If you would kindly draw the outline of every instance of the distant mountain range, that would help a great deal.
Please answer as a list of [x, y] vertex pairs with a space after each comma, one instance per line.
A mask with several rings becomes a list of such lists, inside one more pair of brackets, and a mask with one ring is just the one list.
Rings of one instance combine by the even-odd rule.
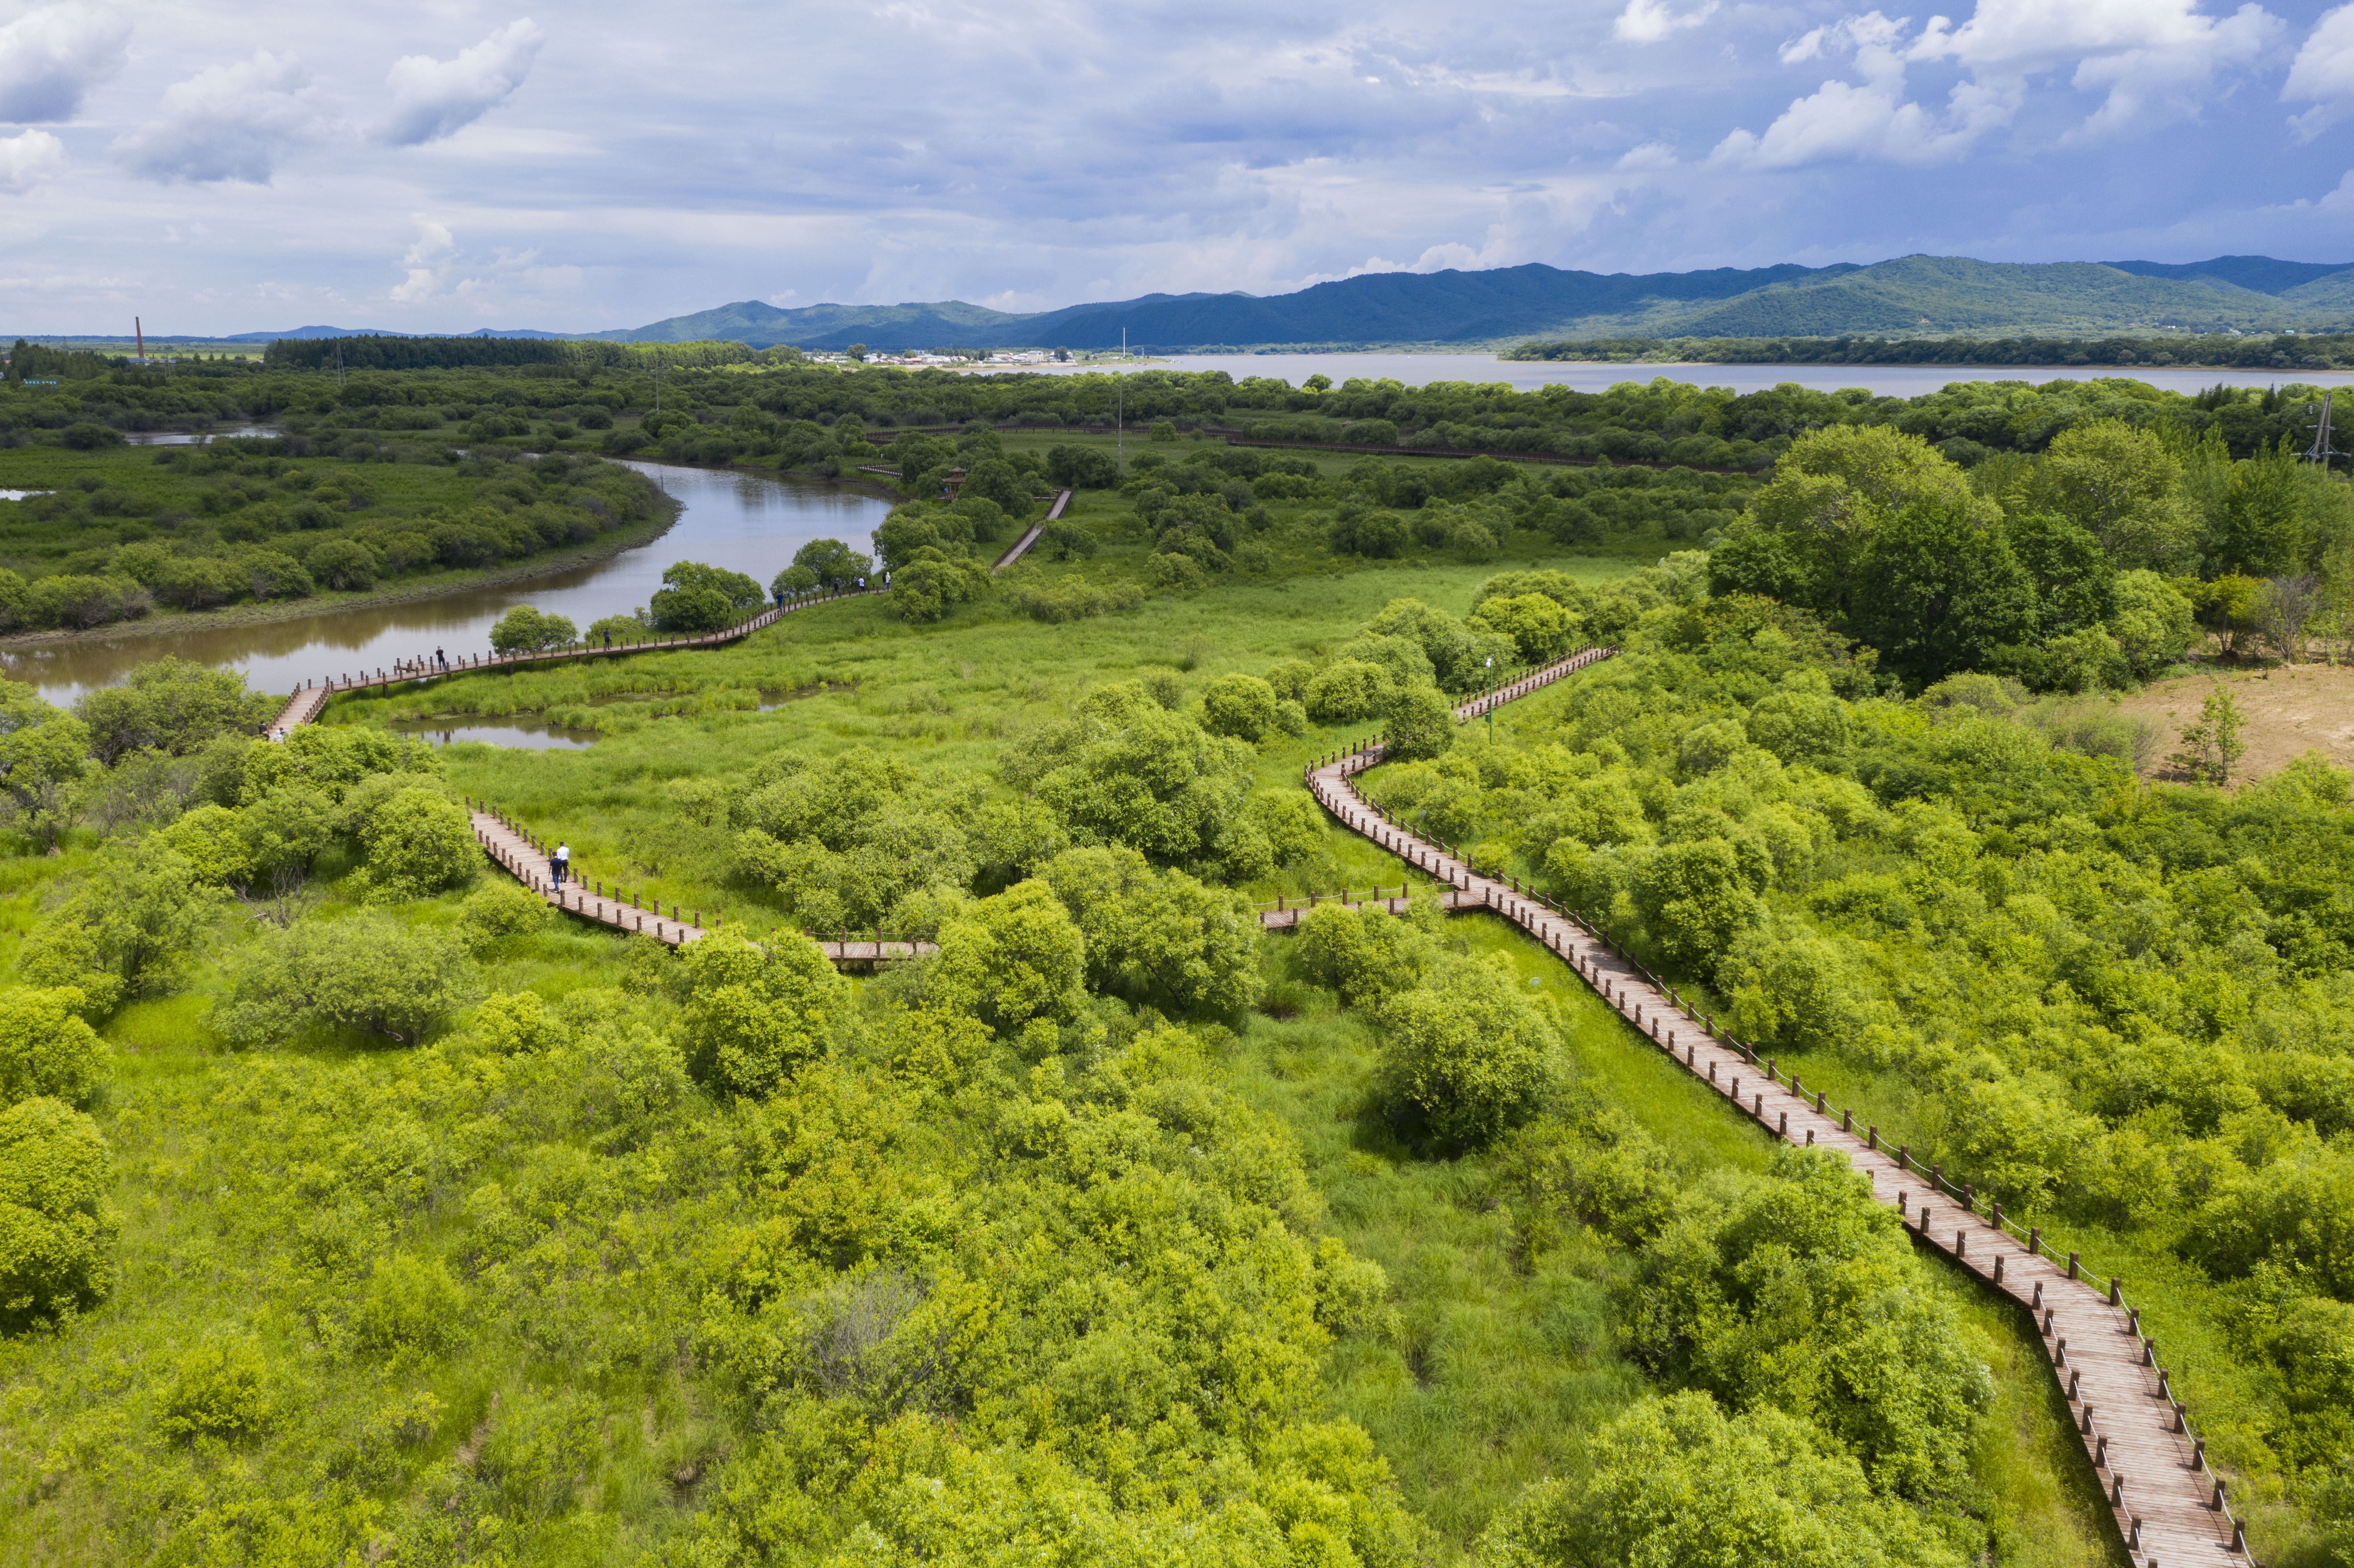
[[[785, 309], [749, 300], [631, 329], [581, 334], [485, 328], [472, 336], [582, 337], [610, 342], [739, 341], [757, 347], [789, 344], [809, 350], [1058, 347], [1140, 349], [1496, 345], [1543, 337], [1752, 337], [2101, 335], [2139, 332], [2354, 331], [2354, 265], [2224, 256], [2202, 262], [2003, 263], [1915, 255], [1874, 264], [1606, 275], [1534, 264], [1487, 270], [1368, 274], [1267, 298], [1241, 293], [1156, 294], [1023, 315], [956, 302]], [[356, 334], [352, 330], [312, 325], [289, 333], [240, 334], [234, 342]]]

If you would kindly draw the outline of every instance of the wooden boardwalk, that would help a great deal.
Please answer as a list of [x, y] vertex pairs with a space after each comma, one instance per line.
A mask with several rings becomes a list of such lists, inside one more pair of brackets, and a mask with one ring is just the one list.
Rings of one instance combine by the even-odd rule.
[[[700, 911], [684, 911], [673, 904], [666, 913], [658, 902], [648, 907], [599, 882], [554, 884], [549, 848], [483, 804], [469, 801], [473, 832], [491, 859], [548, 903], [567, 914], [619, 930], [648, 936], [673, 947], [682, 947], [706, 937], [715, 927], [702, 926]], [[890, 963], [937, 951], [935, 944], [846, 938], [816, 944], [835, 965]]]
[[[1454, 906], [1490, 909], [1516, 924], [1564, 960], [1649, 1041], [1773, 1137], [1836, 1150], [1869, 1180], [1875, 1200], [1899, 1213], [1912, 1236], [2032, 1313], [2078, 1432], [2135, 1568], [2202, 1568], [2249, 1563], [2239, 1524], [2138, 1320], [2115, 1279], [2100, 1284], [2084, 1277], [2074, 1255], [2057, 1259], [1967, 1189], [1957, 1190], [1840, 1107], [1690, 1012], [1678, 995], [1560, 906], [1508, 879], [1478, 875], [1463, 860], [1408, 832], [1360, 796], [1351, 779], [1382, 758], [1377, 740], [1308, 767], [1304, 779], [1320, 802], [1340, 821], [1454, 890]], [[1609, 657], [1613, 650], [1591, 650], [1558, 662], [1456, 710], [1466, 720]]]
[[393, 668], [348, 673], [308, 683], [292, 694], [264, 732], [271, 739], [281, 739], [294, 726], [313, 720], [329, 695], [357, 690], [388, 692], [394, 686], [526, 666], [620, 657], [629, 654], [722, 646], [773, 625], [784, 616], [844, 599], [885, 591], [871, 588], [808, 598], [781, 607], [774, 606], [741, 623], [708, 634], [507, 654], [462, 655], [456, 660], [440, 663], [428, 654], [398, 662]]

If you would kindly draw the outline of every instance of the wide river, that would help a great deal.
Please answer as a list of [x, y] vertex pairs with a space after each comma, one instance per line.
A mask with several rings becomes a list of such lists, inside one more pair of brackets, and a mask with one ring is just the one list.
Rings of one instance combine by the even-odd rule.
[[[1859, 387], [1884, 396], [1916, 397], [1956, 382], [2010, 380], [2032, 383], [2124, 376], [2176, 392], [2191, 393], [2222, 383], [2257, 387], [2296, 382], [2327, 387], [2354, 388], [2354, 372], [2275, 371], [2095, 366], [2068, 367], [1617, 364], [1502, 361], [1489, 354], [1408, 353], [1274, 354], [1171, 355], [1137, 368], [1226, 372], [1235, 377], [1269, 376], [1298, 386], [1315, 374], [1330, 376], [1336, 384], [1353, 377], [1394, 379], [1410, 387], [1439, 381], [1507, 384], [1524, 391], [1553, 384], [1595, 393], [1624, 382], [1647, 383], [1655, 377], [1749, 394], [1786, 383], [1828, 391]], [[1026, 366], [1023, 369], [1118, 369], [1117, 365], [1082, 366]]]
[[90, 687], [119, 682], [132, 667], [169, 654], [245, 672], [250, 688], [287, 694], [303, 681], [381, 667], [443, 647], [451, 656], [488, 652], [490, 628], [508, 609], [522, 603], [567, 617], [578, 626], [645, 606], [670, 565], [687, 559], [744, 572], [765, 587], [802, 545], [815, 538], [840, 538], [862, 552], [871, 549], [870, 533], [888, 513], [890, 503], [825, 483], [633, 461], [684, 506], [675, 523], [658, 538], [597, 563], [502, 587], [460, 590], [404, 604], [336, 609], [267, 624], [196, 624], [185, 630], [0, 651], [0, 673], [35, 684], [52, 702], [65, 704]]

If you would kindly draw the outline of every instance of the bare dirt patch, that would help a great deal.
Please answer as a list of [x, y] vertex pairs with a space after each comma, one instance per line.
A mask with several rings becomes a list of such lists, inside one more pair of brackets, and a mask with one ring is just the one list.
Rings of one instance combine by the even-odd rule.
[[2305, 664], [2261, 671], [2226, 671], [2186, 676], [2156, 683], [2120, 701], [2120, 712], [2150, 716], [2166, 727], [2168, 752], [2176, 749], [2182, 728], [2197, 721], [2205, 696], [2219, 683], [2227, 683], [2243, 720], [2242, 737], [2247, 750], [2233, 773], [2234, 782], [2270, 776], [2308, 750], [2318, 750], [2334, 765], [2354, 768], [2354, 667]]

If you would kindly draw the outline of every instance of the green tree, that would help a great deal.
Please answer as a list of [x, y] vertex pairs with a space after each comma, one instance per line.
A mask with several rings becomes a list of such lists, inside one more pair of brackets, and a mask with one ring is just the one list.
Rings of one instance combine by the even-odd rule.
[[2096, 419], [2071, 428], [2055, 438], [2028, 482], [2028, 503], [2036, 509], [2063, 516], [2094, 537], [2112, 560], [2123, 567], [2165, 568], [2187, 560], [2195, 546], [2196, 518], [2182, 490], [2182, 465], [2156, 434], [2114, 419]]
[[834, 592], [852, 588], [873, 570], [870, 557], [854, 552], [840, 541], [822, 538], [802, 545], [794, 556], [792, 567], [808, 569], [814, 577], [814, 585]]
[[1407, 919], [1381, 911], [1358, 911], [1335, 903], [1316, 906], [1302, 915], [1295, 929], [1295, 959], [1301, 971], [1316, 983], [1336, 991], [1346, 1004], [1356, 1008], [1373, 1004], [1417, 984], [1430, 961], [1429, 942], [1424, 932]]
[[1734, 846], [1723, 838], [1712, 837], [1662, 846], [1641, 863], [1630, 892], [1649, 932], [1670, 960], [1703, 976], [1712, 972], [1717, 960], [1742, 933], [1763, 922], [1765, 908]]
[[1119, 478], [1111, 456], [1096, 448], [1058, 445], [1049, 448], [1046, 456], [1048, 478], [1057, 486], [1074, 489], [1107, 489], [1118, 485]]
[[[1982, 524], [1995, 514], [1991, 504], [1973, 498], [1963, 471], [1920, 439], [1886, 427], [1841, 425], [1809, 431], [1797, 440], [1776, 464], [1774, 479], [1752, 497], [1744, 524], [1726, 539], [1733, 551], [1723, 567], [1711, 560], [1721, 589], [1759, 593], [1806, 606], [1843, 623], [1858, 610], [1872, 544], [1882, 528], [1906, 508], [1926, 502], [1942, 503], [1931, 515], [1965, 514]], [[1770, 535], [1774, 542], [1736, 543], [1744, 533]]]
[[117, 1224], [102, 1201], [112, 1181], [107, 1144], [90, 1118], [53, 1097], [33, 1097], [0, 1110], [0, 1332], [16, 1333], [93, 1305], [111, 1292], [115, 1277], [112, 1255]]
[[1520, 659], [1529, 662], [1545, 662], [1569, 652], [1578, 638], [1579, 622], [1573, 613], [1552, 598], [1537, 593], [1484, 599], [1470, 616], [1473, 626], [1510, 638]]
[[732, 932], [709, 933], [680, 952], [673, 988], [682, 998], [687, 1067], [696, 1080], [716, 1093], [749, 1097], [766, 1097], [807, 1063], [825, 1055], [847, 1015], [851, 989], [812, 940], [789, 933], [773, 936], [758, 947]]
[[1550, 1020], [1517, 984], [1508, 966], [1458, 961], [1438, 975], [1435, 984], [1394, 994], [1382, 1006], [1382, 1075], [1386, 1097], [1405, 1118], [1445, 1144], [1466, 1148], [1483, 1145], [1536, 1113], [1556, 1079], [1561, 1044]]
[[1278, 698], [1273, 687], [1261, 678], [1241, 673], [1231, 673], [1214, 679], [1204, 689], [1204, 726], [1211, 733], [1257, 744], [1277, 726]]
[[0, 680], [0, 790], [32, 836], [46, 848], [53, 848], [74, 815], [74, 787], [86, 771], [91, 738], [84, 722], [40, 699], [30, 685]]
[[1403, 759], [1428, 758], [1441, 755], [1454, 746], [1458, 727], [1454, 714], [1446, 697], [1432, 686], [1417, 685], [1394, 689], [1383, 708], [1384, 757]]
[[241, 672], [213, 669], [170, 656], [135, 667], [123, 684], [99, 688], [85, 694], [76, 705], [76, 714], [88, 727], [90, 751], [108, 768], [132, 750], [155, 749], [175, 756], [189, 755], [222, 734], [256, 731], [274, 715], [283, 699], [247, 691]]
[[2180, 732], [2181, 749], [2169, 758], [2171, 764], [2191, 778], [2219, 787], [2228, 782], [2232, 772], [2244, 755], [2245, 746], [2240, 737], [2244, 723], [2228, 686], [2218, 683], [2203, 700], [2199, 718]]
[[699, 635], [723, 630], [743, 618], [744, 613], [763, 602], [763, 595], [757, 582], [743, 574], [693, 562], [676, 562], [663, 571], [663, 587], [652, 595], [648, 607], [649, 619], [656, 630], [674, 635]]
[[388, 914], [372, 911], [331, 923], [302, 922], [281, 930], [265, 930], [235, 969], [228, 999], [214, 1010], [213, 1028], [224, 1037], [249, 1047], [281, 1044], [311, 1026], [353, 1028], [404, 1046], [419, 1044], [481, 994], [480, 981], [460, 938], [446, 929], [408, 927]]
[[35, 986], [77, 988], [88, 998], [87, 1016], [110, 1013], [124, 996], [141, 994], [165, 985], [192, 949], [217, 906], [217, 895], [198, 881], [188, 860], [164, 844], [148, 844], [134, 852], [110, 849], [102, 854], [80, 885], [24, 942], [17, 962], [19, 975]]
[[476, 839], [465, 808], [435, 787], [413, 784], [395, 791], [369, 814], [360, 833], [370, 877], [383, 895], [400, 898], [421, 897], [471, 883], [480, 869], [483, 852]]
[[1179, 1014], [1204, 1012], [1231, 1015], [1257, 996], [1257, 922], [1238, 894], [1205, 885], [1181, 871], [1156, 871], [1138, 851], [1123, 848], [1086, 848], [1067, 851], [1044, 863], [1038, 874], [1068, 909], [1083, 938], [1089, 981], [1094, 989]]
[[1491, 1523], [1479, 1542], [1479, 1561], [1488, 1568], [1960, 1568], [1966, 1559], [1904, 1503], [1875, 1495], [1860, 1466], [1835, 1442], [1797, 1416], [1767, 1407], [1730, 1417], [1704, 1393], [1685, 1392], [1639, 1403], [1598, 1433], [1579, 1478], [1535, 1482]]
[[360, 540], [340, 535], [331, 535], [309, 548], [303, 565], [319, 585], [335, 591], [362, 591], [375, 586], [384, 568], [380, 558]]
[[578, 639], [576, 625], [567, 617], [540, 611], [531, 606], [518, 605], [509, 609], [493, 627], [489, 636], [493, 649], [501, 654], [535, 653], [567, 646]]
[[2119, 574], [2115, 585], [2115, 603], [2106, 625], [2137, 677], [2147, 680], [2187, 655], [2198, 633], [2192, 605], [2167, 579], [2151, 571], [2138, 570]]
[[2033, 580], [2036, 597], [2036, 628], [2046, 638], [2068, 634], [2107, 621], [2116, 609], [2116, 569], [2093, 534], [2067, 518], [2051, 514], [2031, 513], [2009, 517], [2003, 528], [2013, 555]]
[[1853, 625], [1892, 667], [1920, 683], [1931, 683], [1960, 669], [1983, 667], [1997, 648], [2025, 641], [2035, 630], [2034, 581], [2017, 561], [2000, 528], [1987, 525], [1980, 508], [1949, 495], [1912, 503], [1879, 526], [1863, 559], [1851, 617]]
[[1126, 844], [1161, 863], [1208, 863], [1249, 796], [1255, 755], [1239, 741], [1209, 735], [1192, 720], [1169, 711], [1134, 683], [1101, 687], [1081, 702], [1074, 717], [1038, 735], [1030, 746], [1008, 756], [1003, 766], [1008, 782], [1029, 788], [1062, 819], [1077, 843]]
[[938, 973], [941, 991], [1003, 1034], [1020, 1033], [1034, 1022], [1050, 1025], [1076, 1018], [1085, 1004], [1086, 943], [1064, 902], [1046, 881], [1033, 879], [974, 904], [941, 927]]
[[0, 1107], [43, 1096], [78, 1108], [86, 1108], [107, 1078], [106, 1049], [88, 1022], [79, 1015], [87, 1001], [78, 991], [14, 988], [0, 991]]
[[960, 502], [969, 499], [990, 501], [998, 506], [1006, 517], [1018, 521], [1027, 518], [1035, 508], [1029, 482], [1003, 459], [990, 458], [971, 465], [957, 493]]

